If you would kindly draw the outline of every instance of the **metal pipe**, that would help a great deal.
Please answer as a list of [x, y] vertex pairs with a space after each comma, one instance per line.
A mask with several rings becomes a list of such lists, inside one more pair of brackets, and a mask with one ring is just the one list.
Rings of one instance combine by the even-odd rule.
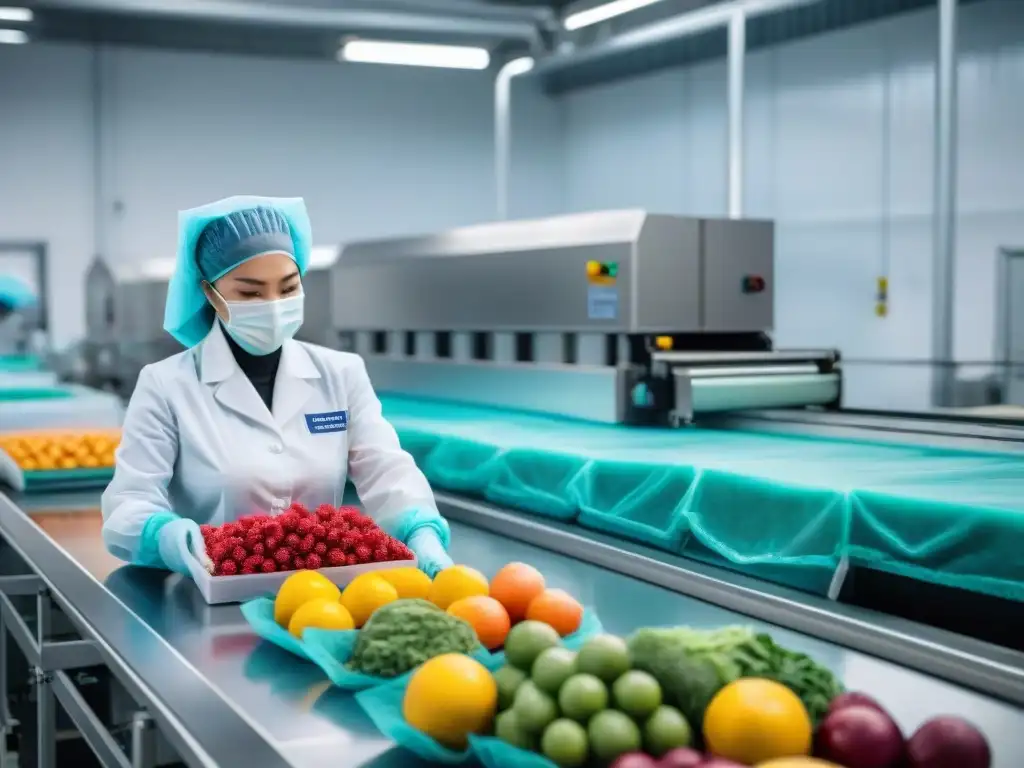
[[540, 32], [534, 22], [461, 16], [387, 12], [375, 10], [331, 9], [274, 5], [266, 2], [238, 3], [227, 0], [180, 0], [170, 3], [165, 0], [38, 0], [33, 4], [36, 8], [148, 18], [168, 18], [236, 24], [328, 31], [334, 30], [344, 34], [433, 35], [479, 39], [519, 40], [535, 46], [540, 44]]
[[727, 170], [728, 212], [729, 218], [737, 219], [742, 217], [743, 211], [744, 109], [746, 38], [746, 15], [741, 11], [736, 11], [729, 22], [728, 33], [728, 166]]
[[509, 174], [511, 161], [511, 86], [513, 78], [529, 71], [533, 68], [534, 60], [528, 56], [507, 62], [499, 71], [495, 80], [494, 100], [495, 174], [497, 213], [498, 220], [508, 219]]
[[957, 0], [938, 0], [938, 55], [935, 78], [935, 124], [934, 225], [932, 307], [932, 351], [933, 371], [932, 404], [939, 407], [951, 404], [954, 374], [951, 364], [954, 352], [953, 343], [955, 313], [956, 187], [958, 98], [957, 84]]

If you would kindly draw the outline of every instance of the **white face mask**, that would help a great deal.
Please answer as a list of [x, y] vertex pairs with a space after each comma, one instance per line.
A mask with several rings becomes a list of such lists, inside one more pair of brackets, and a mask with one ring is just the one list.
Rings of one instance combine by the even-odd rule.
[[228, 321], [223, 323], [226, 330], [239, 346], [251, 354], [260, 356], [269, 354], [279, 349], [284, 342], [292, 338], [303, 323], [304, 315], [304, 293], [295, 296], [271, 301], [255, 301], [225, 302], [228, 310]]

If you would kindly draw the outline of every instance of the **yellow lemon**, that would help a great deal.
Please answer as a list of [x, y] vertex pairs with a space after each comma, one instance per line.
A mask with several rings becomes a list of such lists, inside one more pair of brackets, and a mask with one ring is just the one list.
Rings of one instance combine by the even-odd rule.
[[336, 599], [319, 598], [305, 603], [294, 612], [288, 625], [288, 632], [297, 638], [301, 639], [304, 631], [309, 628], [313, 628], [329, 630], [354, 630], [354, 621], [348, 610]]
[[380, 571], [376, 574], [395, 587], [400, 599], [426, 599], [431, 586], [431, 580], [424, 572], [417, 568], [407, 567]]
[[358, 577], [349, 584], [341, 594], [341, 604], [347, 608], [353, 619], [356, 627], [362, 627], [374, 612], [379, 608], [398, 599], [398, 594], [396, 588], [375, 573], [367, 573]]
[[490, 593], [487, 579], [478, 571], [463, 565], [455, 565], [442, 571], [435, 576], [428, 593], [427, 599], [443, 610], [447, 610], [450, 605], [456, 601], [467, 597], [480, 596], [486, 596]]
[[305, 603], [318, 599], [327, 599], [338, 601], [341, 595], [339, 588], [319, 572], [302, 570], [295, 573], [288, 577], [280, 588], [276, 597], [274, 607], [274, 619], [281, 626], [287, 628], [295, 612]]
[[497, 707], [497, 686], [490, 672], [482, 664], [468, 656], [460, 654], [445, 654], [428, 660], [413, 672], [405, 691], [402, 708], [403, 717], [408, 724], [452, 749], [461, 750], [466, 748], [469, 734], [487, 732], [491, 727]]

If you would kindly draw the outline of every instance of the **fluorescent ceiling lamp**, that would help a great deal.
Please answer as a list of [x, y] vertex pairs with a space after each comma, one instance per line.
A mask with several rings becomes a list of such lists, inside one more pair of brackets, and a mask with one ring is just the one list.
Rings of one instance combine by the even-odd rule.
[[27, 34], [23, 31], [19, 30], [5, 29], [0, 29], [0, 44], [23, 44], [27, 43], [29, 39]]
[[0, 6], [0, 21], [6, 22], [23, 23], [32, 23], [34, 16], [32, 10], [27, 8], [13, 7], [8, 7]]
[[473, 70], [485, 70], [490, 64], [489, 52], [485, 49], [473, 47], [363, 40], [352, 40], [344, 43], [339, 53], [339, 58], [344, 61], [353, 62]]
[[[750, 16], [774, 12], [801, 5], [811, 4], [820, 0], [731, 0], [704, 7], [680, 16], [679, 20], [691, 20], [694, 32], [723, 25], [737, 12]], [[613, 1], [568, 15], [562, 22], [566, 30], [572, 31], [603, 22], [654, 4], [661, 0], [611, 0]]]

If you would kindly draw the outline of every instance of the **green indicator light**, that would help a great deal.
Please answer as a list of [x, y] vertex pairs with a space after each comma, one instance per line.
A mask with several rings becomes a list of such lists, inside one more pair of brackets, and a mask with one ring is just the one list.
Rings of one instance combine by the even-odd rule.
[[610, 263], [605, 266], [608, 276], [613, 277], [617, 276], [618, 267], [618, 263]]

